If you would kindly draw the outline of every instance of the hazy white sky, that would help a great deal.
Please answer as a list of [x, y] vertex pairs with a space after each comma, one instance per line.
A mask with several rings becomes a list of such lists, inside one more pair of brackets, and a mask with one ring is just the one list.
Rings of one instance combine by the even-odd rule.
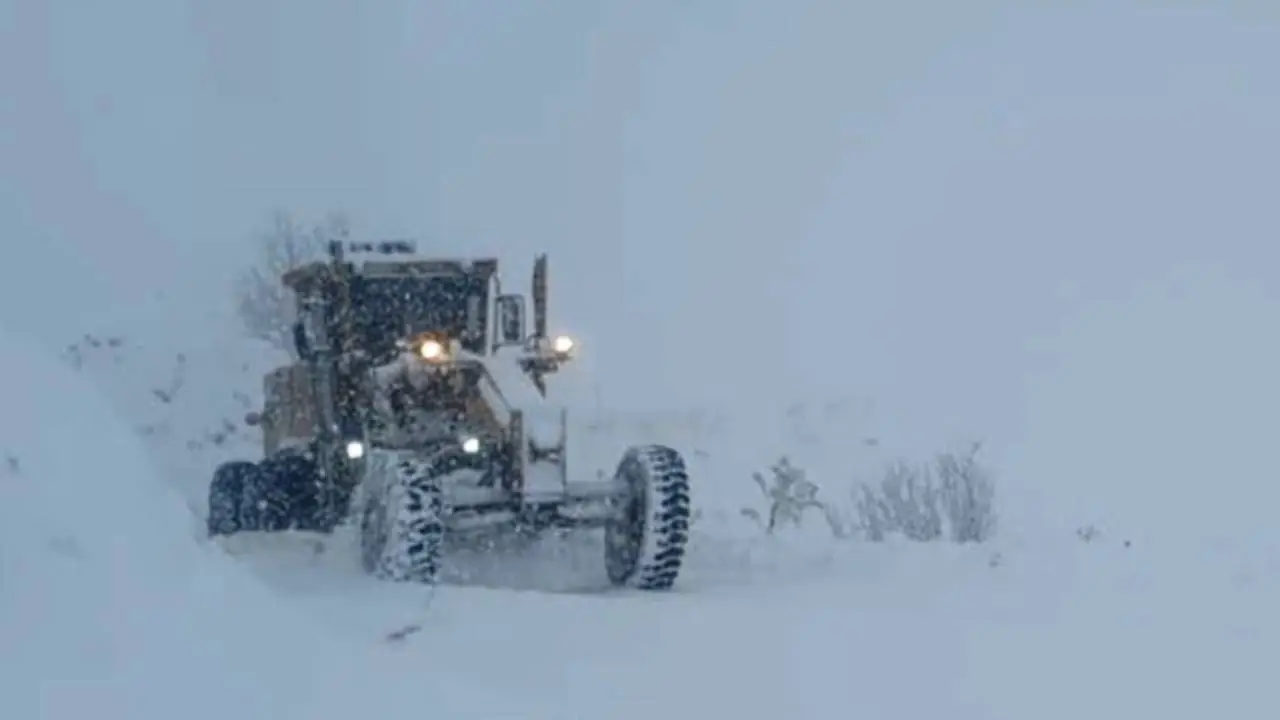
[[8, 322], [60, 337], [97, 322], [148, 323], [176, 338], [207, 331], [228, 278], [248, 255], [248, 235], [274, 206], [306, 216], [345, 209], [368, 234], [417, 234], [452, 252], [499, 251], [521, 280], [533, 252], [551, 251], [555, 303], [567, 328], [585, 337], [605, 400], [624, 405], [746, 404], [756, 394], [845, 393], [877, 399], [879, 431], [908, 445], [969, 432], [990, 437], [1014, 467], [1050, 482], [1108, 484], [1147, 472], [1203, 478], [1260, 461], [1277, 433], [1278, 214], [1280, 7], [1264, 0], [1039, 2], [908, 0], [886, 3], [668, 0], [537, 3], [295, 0], [61, 0], [0, 0], [0, 231], [10, 258], [0, 269], [0, 292]]

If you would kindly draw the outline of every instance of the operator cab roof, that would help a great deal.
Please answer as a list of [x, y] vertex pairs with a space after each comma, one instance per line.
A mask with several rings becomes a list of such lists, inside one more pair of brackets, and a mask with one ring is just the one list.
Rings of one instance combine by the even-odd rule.
[[[335, 267], [343, 268], [340, 272], [355, 274], [365, 278], [459, 277], [477, 277], [483, 281], [497, 272], [498, 262], [496, 258], [465, 259], [455, 258], [425, 258], [414, 254], [413, 244], [402, 241], [376, 243], [351, 243], [346, 246], [351, 255], [344, 255], [341, 246], [330, 248], [331, 262], [316, 261], [290, 270], [283, 275], [283, 283], [294, 292], [305, 292], [335, 275]], [[376, 256], [377, 259], [365, 259], [361, 256]]]

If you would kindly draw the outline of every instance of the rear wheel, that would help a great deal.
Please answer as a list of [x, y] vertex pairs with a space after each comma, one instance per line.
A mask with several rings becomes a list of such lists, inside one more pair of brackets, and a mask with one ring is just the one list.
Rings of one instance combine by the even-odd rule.
[[320, 499], [321, 481], [316, 464], [308, 455], [296, 452], [287, 452], [268, 457], [259, 464], [257, 476], [245, 480], [241, 513], [242, 530], [274, 532], [296, 530], [325, 532], [330, 530], [319, 522], [321, 506]]
[[230, 535], [240, 531], [254, 529], [242, 527], [242, 514], [246, 485], [260, 484], [261, 472], [255, 463], [244, 461], [233, 461], [221, 465], [216, 469], [210, 485], [208, 503], [207, 529], [209, 536]]
[[662, 590], [671, 588], [680, 573], [688, 540], [691, 501], [689, 480], [683, 457], [676, 451], [665, 446], [652, 445], [631, 448], [620, 463], [616, 476], [625, 482], [628, 491], [617, 518], [608, 524], [605, 531], [605, 559], [608, 576], [614, 585], [650, 590]]

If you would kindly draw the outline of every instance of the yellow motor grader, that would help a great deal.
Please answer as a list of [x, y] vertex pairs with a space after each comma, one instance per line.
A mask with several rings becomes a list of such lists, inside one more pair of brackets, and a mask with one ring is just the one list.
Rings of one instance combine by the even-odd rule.
[[545, 378], [572, 360], [577, 349], [571, 338], [547, 334], [547, 256], [536, 259], [532, 282], [533, 332], [528, 332], [524, 295], [502, 293], [496, 259], [461, 260], [418, 257], [412, 242], [330, 243], [327, 259], [291, 270], [282, 279], [298, 302], [293, 333], [297, 360], [266, 375], [264, 409], [246, 419], [263, 430], [263, 459], [227, 462], [216, 469], [209, 489], [209, 535], [300, 530], [329, 533], [346, 522], [357, 526], [364, 568], [377, 577], [393, 581], [437, 582], [446, 534], [476, 531], [538, 531], [550, 528], [605, 528], [604, 563], [612, 583], [646, 589], [669, 589], [679, 573], [688, 536], [691, 491], [683, 457], [670, 447], [645, 445], [628, 448], [611, 480], [574, 481], [567, 470], [567, 412], [548, 401]]

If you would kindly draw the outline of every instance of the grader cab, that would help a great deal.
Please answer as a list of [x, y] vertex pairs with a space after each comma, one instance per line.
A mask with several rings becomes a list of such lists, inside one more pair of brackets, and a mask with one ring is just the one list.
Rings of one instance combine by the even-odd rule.
[[627, 450], [612, 480], [573, 481], [569, 476], [567, 411], [548, 400], [545, 378], [571, 360], [576, 349], [571, 338], [547, 336], [547, 256], [535, 260], [532, 285], [533, 332], [528, 329], [523, 295], [502, 293], [496, 259], [462, 260], [417, 257], [411, 244], [395, 243], [331, 244], [328, 260], [291, 270], [282, 281], [297, 297], [297, 321], [293, 330], [297, 360], [266, 375], [264, 410], [250, 419], [263, 430], [263, 460], [226, 463], [218, 469], [210, 487], [209, 533], [215, 536], [247, 531], [303, 530], [329, 532], [343, 523], [357, 523], [366, 571], [385, 579], [435, 582], [446, 533], [605, 527], [607, 571], [615, 583], [645, 588], [668, 588], [678, 573], [687, 539], [690, 500], [683, 458], [672, 448], [644, 445]]
[[[287, 272], [282, 282], [296, 297], [297, 318], [293, 332], [297, 361], [273, 370], [264, 379], [264, 410], [250, 419], [262, 427], [265, 456], [286, 447], [309, 443], [340, 417], [325, 418], [325, 409], [332, 403], [336, 415], [355, 414], [364, 401], [359, 372], [393, 360], [409, 345], [439, 353], [440, 357], [420, 358], [439, 369], [454, 345], [469, 357], [491, 358], [502, 352], [519, 356], [517, 364], [540, 394], [546, 396], [545, 376], [557, 371], [572, 355], [575, 343], [567, 336], [547, 338], [547, 258], [543, 254], [535, 260], [532, 283], [534, 332], [528, 334], [524, 295], [502, 293], [497, 260], [413, 259], [413, 246], [402, 241], [330, 246], [330, 261], [313, 263]], [[333, 375], [333, 402], [315, 396], [317, 373]], [[467, 405], [479, 416], [488, 414], [472, 394]], [[345, 251], [375, 256], [357, 264]], [[448, 379], [458, 382], [466, 372], [455, 372]], [[336, 373], [316, 365], [341, 365]], [[479, 388], [475, 382], [466, 384], [471, 391]]]

